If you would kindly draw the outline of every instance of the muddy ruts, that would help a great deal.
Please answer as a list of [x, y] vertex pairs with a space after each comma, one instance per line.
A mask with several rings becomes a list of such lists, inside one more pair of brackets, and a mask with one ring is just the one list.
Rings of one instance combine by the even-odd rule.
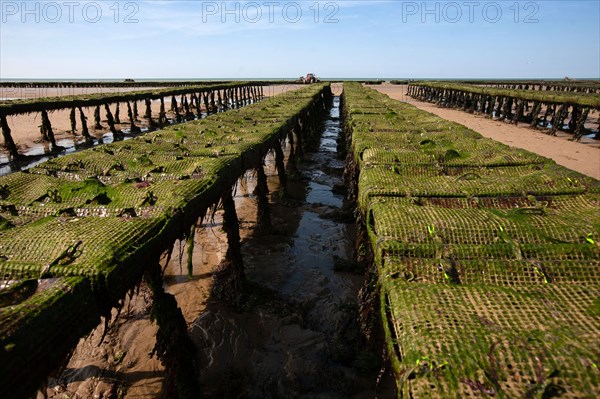
[[[227, 259], [235, 259], [234, 289], [225, 291], [237, 296], [237, 283], [243, 281], [243, 273], [231, 189], [247, 170], [256, 168], [266, 153], [285, 138], [299, 115], [316, 119], [329, 90], [326, 84], [308, 86], [296, 92], [283, 94], [232, 113], [151, 133], [157, 141], [183, 136], [186, 150], [206, 154], [214, 138], [198, 135], [198, 126], [218, 130], [218, 136], [238, 136], [231, 144], [219, 144], [231, 156], [173, 156], [173, 146], [159, 146], [147, 136], [111, 144], [108, 152], [92, 148], [47, 161], [28, 173], [19, 172], [0, 178], [3, 200], [3, 218], [14, 220], [21, 215], [10, 212], [18, 207], [32, 217], [16, 227], [6, 222], [0, 240], [1, 255], [0, 272], [12, 280], [31, 281], [44, 287], [8, 306], [0, 306], [0, 391], [7, 398], [31, 397], [53, 371], [65, 363], [81, 337], [85, 336], [119, 305], [127, 293], [138, 285], [151, 264], [153, 268], [164, 253], [171, 250], [176, 240], [186, 237], [200, 217], [223, 198], [231, 245]], [[29, 180], [42, 185], [50, 183], [56, 191], [41, 190], [45, 214], [34, 214], [40, 204], [37, 194], [17, 189]], [[129, 168], [132, 160], [150, 156], [156, 159], [170, 159], [154, 172], [155, 166]], [[82, 156], [90, 164], [98, 162], [120, 166], [113, 176], [94, 171], [80, 160]], [[60, 198], [58, 189], [73, 185], [75, 180], [87, 186], [92, 183], [95, 191], [75, 190], [70, 197]], [[176, 376], [190, 370], [177, 369], [183, 361], [171, 353], [163, 352], [176, 362], [167, 361], [169, 375]], [[199, 165], [185, 175], [170, 173], [191, 161]], [[93, 216], [99, 201], [112, 200], [111, 206], [103, 207], [106, 216]], [[71, 206], [74, 200], [87, 216], [75, 215]], [[158, 293], [171, 310], [177, 308], [173, 300]], [[185, 344], [184, 328], [171, 333]], [[222, 125], [240, 124], [239, 132], [230, 132]], [[260, 115], [263, 123], [255, 124], [254, 115]], [[63, 163], [70, 169], [69, 176], [64, 175]], [[160, 313], [163, 306], [158, 302], [154, 309]], [[166, 314], [156, 314], [156, 319], [169, 318]], [[110, 181], [119, 174], [124, 180]], [[170, 337], [162, 336], [169, 346]], [[26, 198], [32, 195], [36, 196], [33, 201]], [[310, 121], [306, 120], [302, 124], [310, 126]]]
[[[112, 124], [108, 123], [111, 132], [120, 132], [114, 125], [121, 123], [120, 116], [120, 103], [128, 103], [129, 123], [137, 120], [137, 101], [142, 101], [159, 99], [163, 102], [165, 97], [172, 97], [172, 105], [176, 121], [180, 122], [183, 118], [174, 96], [181, 95], [184, 100], [180, 104], [186, 119], [193, 119], [187, 100], [186, 95], [200, 92], [204, 94], [204, 100], [207, 113], [216, 112], [219, 108], [215, 99], [215, 91], [224, 90], [243, 90], [248, 93], [261, 83], [242, 83], [210, 84], [200, 86], [178, 87], [156, 90], [146, 90], [134, 92], [128, 92], [117, 94], [97, 94], [59, 97], [53, 98], [25, 99], [6, 101], [0, 101], [0, 114], [5, 118], [12, 115], [21, 115], [40, 112], [40, 113], [66, 109], [70, 110], [71, 132], [76, 130], [75, 110], [94, 106], [94, 129], [99, 130], [103, 129], [101, 122], [100, 107], [106, 107], [115, 104], [115, 112], [112, 116]], [[18, 156], [18, 146], [15, 142], [6, 119], [3, 123], [3, 142], [12, 158]], [[49, 134], [49, 118], [42, 122], [41, 131], [46, 141], [52, 141], [53, 132]], [[159, 115], [159, 124], [163, 125], [167, 123], [166, 115]], [[149, 120], [149, 126], [153, 128], [153, 124], [146, 111], [146, 116]], [[131, 127], [133, 132], [138, 131], [134, 123]], [[52, 146], [55, 151], [59, 148], [53, 142]], [[199, 120], [201, 114], [197, 103]]]
[[[557, 130], [565, 131], [573, 134], [572, 140], [579, 140], [587, 131], [585, 125], [591, 110], [600, 111], [600, 95], [592, 91], [566, 91], [562, 93], [543, 91], [525, 90], [530, 85], [519, 85], [518, 89], [514, 90], [503, 87], [489, 87], [450, 83], [426, 82], [416, 82], [409, 85], [407, 94], [422, 101], [432, 102], [445, 107], [459, 107], [465, 111], [472, 112], [479, 112], [509, 123], [516, 124], [523, 121], [533, 128], [539, 127], [548, 128], [548, 116], [552, 115], [551, 125], [547, 133], [554, 136]], [[543, 119], [538, 119], [543, 107], [547, 110]], [[569, 119], [568, 125], [564, 125], [565, 119]], [[495, 108], [495, 115], [491, 112]]]

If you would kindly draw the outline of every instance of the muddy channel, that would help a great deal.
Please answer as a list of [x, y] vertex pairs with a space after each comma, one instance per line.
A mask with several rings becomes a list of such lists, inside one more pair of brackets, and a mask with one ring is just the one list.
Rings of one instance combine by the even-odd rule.
[[[299, 165], [299, 176], [288, 182], [288, 194], [282, 197], [273, 156], [267, 156], [265, 168], [268, 177], [273, 231], [258, 234], [254, 174], [249, 172], [238, 182], [235, 192], [236, 209], [239, 217], [246, 281], [241, 308], [234, 308], [210, 295], [213, 275], [227, 248], [227, 239], [222, 229], [222, 216], [220, 211], [208, 216], [196, 230], [192, 275], [188, 277], [186, 247], [178, 243], [169, 262], [165, 267], [165, 290], [175, 296], [189, 327], [189, 332], [198, 352], [199, 378], [202, 396], [208, 398], [393, 398], [392, 382], [383, 376], [381, 346], [365, 344], [359, 329], [358, 295], [364, 280], [364, 271], [354, 263], [355, 231], [353, 210], [346, 202], [343, 181], [344, 160], [337, 156], [337, 140], [341, 132], [339, 97], [335, 97], [329, 113], [322, 122], [322, 136], [310, 146]], [[110, 322], [104, 342], [99, 344], [105, 328], [101, 326], [81, 342], [63, 371], [50, 379], [46, 392], [50, 398], [144, 398], [167, 397], [163, 390], [164, 368], [152, 353], [155, 342], [156, 327], [151, 321], [152, 294], [143, 283], [125, 302], [120, 314]]]

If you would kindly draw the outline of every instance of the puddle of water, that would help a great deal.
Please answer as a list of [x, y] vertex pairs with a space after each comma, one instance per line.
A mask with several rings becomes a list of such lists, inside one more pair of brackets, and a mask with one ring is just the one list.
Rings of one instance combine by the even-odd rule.
[[[308, 190], [306, 201], [311, 204], [321, 204], [330, 206], [340, 208], [343, 204], [344, 197], [340, 195], [335, 195], [331, 192], [332, 187], [327, 185], [321, 184], [312, 181], [309, 183]], [[317, 176], [313, 176], [316, 178], [324, 176], [321, 174]]]

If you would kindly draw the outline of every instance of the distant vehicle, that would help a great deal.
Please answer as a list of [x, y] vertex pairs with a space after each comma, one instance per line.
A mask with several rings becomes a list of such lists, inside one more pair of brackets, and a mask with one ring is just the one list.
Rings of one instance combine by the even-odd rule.
[[321, 81], [316, 77], [316, 75], [312, 73], [308, 73], [304, 79], [304, 83], [307, 84], [316, 83]]
[[132, 83], [136, 81], [133, 79], [128, 78], [123, 81], [126, 83]]

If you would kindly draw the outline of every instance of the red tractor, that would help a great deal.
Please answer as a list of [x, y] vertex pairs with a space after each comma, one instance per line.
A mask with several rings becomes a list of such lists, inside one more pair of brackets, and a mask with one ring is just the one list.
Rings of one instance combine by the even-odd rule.
[[305, 78], [304, 81], [305, 84], [317, 83], [320, 80], [312, 73], [308, 73]]

